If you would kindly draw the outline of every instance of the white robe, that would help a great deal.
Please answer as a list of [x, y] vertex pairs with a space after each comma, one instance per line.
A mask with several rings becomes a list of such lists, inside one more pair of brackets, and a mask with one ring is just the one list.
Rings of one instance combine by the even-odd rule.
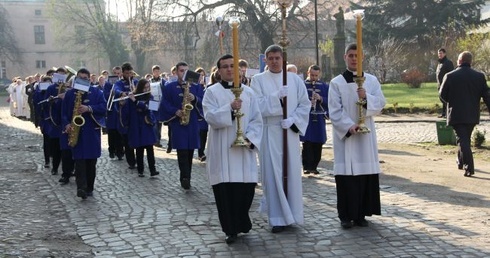
[[288, 190], [287, 199], [284, 193], [282, 172], [283, 142], [283, 130], [281, 126], [282, 116], [282, 108], [278, 93], [282, 85], [282, 72], [277, 74], [267, 71], [254, 76], [251, 83], [251, 87], [257, 94], [260, 108], [264, 122], [264, 130], [260, 155], [260, 168], [264, 192], [264, 196], [261, 201], [260, 211], [268, 214], [270, 226], [281, 226], [304, 223], [302, 191], [302, 173], [299, 135], [304, 135], [308, 124], [311, 105], [304, 82], [298, 75], [288, 72], [287, 79], [288, 90], [287, 101], [288, 117], [294, 117], [294, 123], [299, 130], [299, 134], [287, 129], [288, 151]]
[[257, 154], [259, 150], [261, 141], [263, 124], [257, 101], [254, 93], [249, 87], [242, 85], [243, 91], [240, 96], [242, 102], [241, 113], [245, 114], [241, 118], [241, 127], [245, 138], [255, 145], [255, 149], [250, 149], [246, 147], [231, 147], [236, 138], [237, 126], [237, 117], [233, 121], [231, 115], [232, 110], [230, 104], [236, 98], [230, 89], [225, 89], [219, 82], [206, 88], [204, 97], [202, 102], [205, 120], [209, 125], [207, 151], [206, 155], [207, 157], [206, 168], [208, 175], [210, 184], [215, 185], [221, 183], [235, 182], [254, 183], [258, 183], [258, 173]]
[[15, 116], [15, 110], [17, 106], [16, 101], [16, 95], [15, 97], [16, 92], [15, 88], [17, 84], [16, 83], [12, 83], [8, 86], [7, 91], [9, 94], [9, 100], [10, 114], [11, 116]]
[[375, 125], [373, 117], [381, 112], [386, 103], [385, 98], [381, 90], [381, 86], [376, 77], [365, 73], [366, 78], [363, 86], [366, 90], [367, 109], [363, 108], [366, 117], [365, 122], [366, 126], [370, 129], [371, 133], [350, 135], [347, 139], [345, 136], [351, 126], [358, 123], [358, 106], [356, 103], [358, 100], [357, 87], [357, 83], [347, 83], [344, 77], [340, 75], [332, 79], [329, 86], [328, 102], [330, 118], [333, 128], [334, 169], [334, 175], [356, 175], [379, 174], [380, 170]]

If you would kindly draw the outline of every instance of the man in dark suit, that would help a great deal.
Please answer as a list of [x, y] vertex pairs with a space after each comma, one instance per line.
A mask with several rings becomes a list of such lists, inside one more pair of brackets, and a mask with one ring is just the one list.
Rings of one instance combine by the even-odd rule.
[[479, 123], [480, 117], [480, 100], [482, 98], [490, 112], [490, 98], [489, 91], [484, 74], [471, 68], [472, 54], [467, 51], [463, 51], [458, 58], [458, 68], [453, 71], [446, 74], [443, 79], [439, 93], [440, 98], [447, 106], [447, 124], [453, 127], [455, 132], [458, 146], [458, 168], [465, 170], [464, 176], [470, 176], [474, 174], [474, 163], [471, 148], [471, 136], [475, 125]]
[[[453, 62], [446, 57], [446, 51], [443, 47], [438, 50], [438, 63], [439, 63], [436, 69], [436, 76], [438, 88], [438, 91], [440, 91], [441, 85], [445, 74], [455, 69], [454, 68]], [[441, 114], [437, 117], [441, 118], [445, 118], [446, 116], [446, 107], [445, 103], [441, 100], [442, 104], [442, 110]]]

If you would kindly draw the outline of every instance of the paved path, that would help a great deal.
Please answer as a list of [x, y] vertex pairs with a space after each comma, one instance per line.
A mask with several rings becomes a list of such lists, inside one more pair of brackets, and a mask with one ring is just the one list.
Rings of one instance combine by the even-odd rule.
[[[0, 257], [177, 257], [405, 257], [490, 257], [490, 204], [474, 207], [461, 204], [439, 202], [385, 185], [381, 188], [382, 216], [369, 217], [370, 227], [342, 230], [337, 219], [334, 178], [326, 171], [318, 176], [303, 177], [305, 216], [305, 225], [295, 226], [280, 234], [272, 234], [265, 218], [255, 212], [262, 193], [259, 185], [252, 209], [253, 228], [247, 235], [241, 235], [236, 243], [229, 246], [224, 243], [224, 236], [220, 229], [213, 195], [205, 175], [205, 165], [196, 160], [193, 165], [192, 189], [187, 192], [181, 189], [178, 180], [179, 176], [175, 152], [168, 154], [161, 149], [156, 149], [157, 167], [161, 174], [155, 178], [139, 178], [134, 170], [128, 170], [125, 161], [109, 160], [104, 136], [104, 155], [97, 163], [98, 172], [94, 195], [83, 201], [76, 197], [74, 181], [64, 186], [58, 186], [59, 176], [52, 176], [48, 169], [42, 168], [41, 136], [31, 123], [9, 117], [7, 108], [1, 107], [0, 112], [0, 145], [2, 149], [0, 177]], [[377, 133], [381, 142], [405, 142], [437, 141], [434, 122], [393, 122], [394, 117], [387, 117], [378, 123]], [[70, 251], [70, 242], [76, 249]]]

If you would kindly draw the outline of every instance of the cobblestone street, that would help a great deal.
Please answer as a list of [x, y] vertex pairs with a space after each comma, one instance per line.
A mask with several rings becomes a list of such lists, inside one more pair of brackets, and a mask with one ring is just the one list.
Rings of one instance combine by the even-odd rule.
[[[237, 242], [231, 245], [225, 244], [219, 223], [213, 195], [205, 173], [205, 164], [194, 159], [191, 191], [184, 191], [180, 186], [175, 150], [168, 155], [163, 149], [155, 148], [158, 176], [150, 179], [148, 169], [144, 178], [138, 178], [136, 170], [129, 170], [126, 162], [108, 158], [106, 136], [103, 136], [103, 155], [97, 162], [97, 175], [94, 196], [84, 201], [76, 197], [76, 187], [73, 177], [69, 185], [60, 186], [58, 182], [60, 175], [52, 176], [50, 170], [43, 168], [42, 137], [33, 124], [10, 116], [8, 108], [3, 103], [0, 109], [0, 151], [1, 155], [0, 186], [0, 257], [368, 257], [490, 257], [490, 196], [482, 196], [482, 206], [442, 202], [397, 189], [396, 186], [382, 185], [381, 190], [382, 215], [369, 218], [370, 226], [366, 228], [341, 229], [337, 218], [335, 185], [333, 176], [324, 168], [319, 176], [303, 177], [305, 224], [289, 228], [284, 233], [271, 234], [266, 218], [256, 212], [262, 193], [259, 184], [252, 209], [253, 227], [248, 234], [240, 235]], [[433, 118], [409, 118], [405, 120], [386, 118], [376, 124], [379, 142], [411, 143], [416, 142], [438, 142]], [[331, 142], [327, 142], [327, 151], [331, 151]], [[486, 124], [481, 128], [490, 131]]]

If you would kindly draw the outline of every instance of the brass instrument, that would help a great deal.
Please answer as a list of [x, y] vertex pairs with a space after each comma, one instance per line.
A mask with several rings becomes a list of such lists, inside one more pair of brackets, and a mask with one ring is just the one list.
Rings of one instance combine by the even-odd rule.
[[69, 132], [68, 139], [68, 146], [73, 147], [77, 146], [80, 129], [85, 123], [85, 120], [82, 115], [78, 113], [78, 110], [82, 103], [82, 95], [85, 93], [82, 91], [77, 91], [76, 95], [75, 100], [72, 118], [71, 125], [71, 131]]
[[183, 125], [189, 125], [190, 113], [194, 108], [192, 104], [191, 104], [189, 100], [190, 88], [190, 84], [187, 82], [186, 84], [182, 86], [183, 90], [182, 112], [182, 116], [180, 118], [180, 124]]

